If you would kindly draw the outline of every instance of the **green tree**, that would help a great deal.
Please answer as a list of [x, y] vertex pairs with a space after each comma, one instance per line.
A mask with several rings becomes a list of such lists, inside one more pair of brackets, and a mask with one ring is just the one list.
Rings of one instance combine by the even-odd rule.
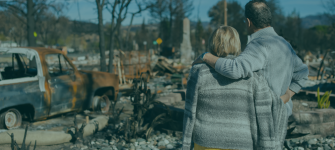
[[173, 21], [172, 31], [173, 31], [171, 34], [170, 38], [171, 44], [168, 46], [173, 47], [174, 47], [178, 49], [180, 46], [182, 42], [183, 38], [183, 20], [185, 17], [185, 13], [182, 11], [178, 12], [175, 16], [175, 19]]
[[140, 31], [136, 32], [136, 34], [135, 39], [138, 44], [139, 48], [139, 50], [144, 50], [144, 46], [143, 42], [146, 41], [148, 44], [148, 31], [146, 27], [145, 20], [144, 18], [143, 20]]
[[6, 8], [6, 10], [13, 14], [16, 17], [21, 21], [21, 23], [26, 25], [26, 30], [27, 36], [28, 46], [36, 46], [36, 39], [34, 35], [34, 33], [36, 30], [36, 22], [38, 22], [39, 15], [51, 8], [57, 12], [60, 12], [64, 7], [65, 9], [66, 4], [62, 3], [57, 3], [53, 0], [54, 1], [40, 0], [12, 0], [10, 1], [4, 1], [0, 2], [0, 7]]
[[204, 48], [202, 44], [202, 41], [205, 37], [204, 28], [203, 28], [201, 20], [199, 19], [196, 25], [195, 34], [195, 38], [193, 39], [195, 39], [193, 44], [195, 47], [194, 46], [195, 52], [195, 56], [199, 56], [202, 52], [203, 54], [204, 49], [202, 48]]
[[179, 47], [181, 42], [182, 42], [182, 36], [181, 38], [182, 32], [182, 20], [186, 17], [190, 16], [192, 12], [193, 8], [193, 1], [191, 0], [151, 0], [150, 4], [148, 5], [152, 6], [150, 9], [150, 14], [154, 20], [154, 21], [159, 22], [159, 33], [161, 39], [162, 37], [163, 42], [161, 46], [166, 46], [170, 47], [172, 46]]
[[[330, 39], [335, 39], [335, 0], [323, 0], [324, 4], [324, 8], [326, 9], [326, 15], [327, 15], [329, 19], [332, 24], [328, 30], [328, 35]], [[335, 47], [335, 43], [332, 41], [330, 41], [330, 47], [334, 48]]]
[[281, 34], [282, 30], [283, 32], [283, 28], [285, 25], [285, 19], [286, 19], [283, 13], [282, 8], [281, 8], [278, 0], [266, 0], [267, 4], [269, 7], [271, 11], [272, 17], [272, 25], [271, 25], [275, 30], [278, 34]]
[[317, 25], [319, 26], [315, 26], [309, 29], [305, 29], [303, 33], [303, 40], [302, 44], [304, 49], [308, 51], [319, 53], [323, 54], [327, 49], [332, 49], [335, 45], [333, 41], [335, 37], [333, 33], [332, 35], [333, 26]]
[[[227, 22], [228, 26], [231, 26], [235, 28], [238, 32], [239, 33], [242, 46], [242, 48], [243, 50], [246, 45], [247, 41], [247, 27], [245, 23], [244, 22], [244, 10], [240, 4], [236, 0], [232, 0], [232, 1], [227, 2], [228, 14]], [[221, 0], [209, 10], [208, 14], [211, 19], [210, 23], [215, 26], [218, 27], [224, 24], [224, 0]]]
[[[194, 55], [197, 56], [198, 56], [202, 53], [208, 51], [207, 48], [208, 40], [213, 31], [212, 27], [210, 25], [206, 28], [207, 29], [203, 28], [202, 38], [205, 42], [204, 46], [203, 44], [202, 46], [203, 50], [201, 52], [200, 50], [200, 54], [198, 51], [198, 55]], [[194, 38], [192, 39], [193, 45], [196, 45], [196, 37], [194, 33]], [[200, 31], [195, 31], [200, 33], [199, 34], [199, 36], [201, 31], [199, 30], [201, 28], [197, 29]], [[201, 39], [201, 43], [202, 45], [202, 41]]]
[[295, 50], [302, 50], [303, 48], [302, 42], [303, 40], [302, 32], [303, 32], [300, 15], [295, 11], [294, 11], [284, 20], [286, 20], [281, 32], [282, 36], [288, 41], [289, 41]]
[[6, 36], [2, 33], [0, 35], [0, 41], [6, 41], [7, 40]]
[[332, 47], [333, 45], [333, 39], [334, 41], [333, 37], [334, 37], [331, 30], [334, 29], [330, 26], [329, 26], [320, 25], [316, 26], [310, 29], [312, 29], [315, 33], [316, 31], [317, 38], [318, 36], [318, 41], [319, 48], [321, 51], [321, 53], [324, 53], [326, 49], [334, 48]]
[[170, 43], [168, 41], [170, 38], [170, 33], [172, 32], [170, 27], [170, 23], [168, 19], [169, 18], [164, 18], [160, 23], [159, 28], [160, 32], [159, 30], [159, 36], [163, 41], [164, 42], [160, 45], [164, 47], [165, 46], [169, 46]]
[[68, 34], [70, 32], [69, 28], [70, 22], [68, 18], [64, 16], [57, 16], [51, 12], [44, 12], [44, 13], [40, 15], [40, 18], [38, 22], [36, 22], [36, 27], [37, 27], [36, 31], [38, 34], [37, 39], [38, 39], [44, 43], [42, 44], [49, 45], [55, 45], [61, 37], [65, 38]]

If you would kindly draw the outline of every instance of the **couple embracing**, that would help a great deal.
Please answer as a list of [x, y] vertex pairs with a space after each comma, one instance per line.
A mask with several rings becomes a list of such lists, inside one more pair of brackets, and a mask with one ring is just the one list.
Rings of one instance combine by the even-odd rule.
[[242, 53], [239, 35], [234, 28], [227, 26], [222, 26], [216, 29], [209, 38], [207, 50], [208, 52], [201, 55], [193, 64], [187, 84], [186, 100], [185, 107], [183, 127], [183, 150], [191, 150], [194, 146], [194, 150], [218, 150], [222, 149], [247, 150], [276, 150], [282, 149], [286, 134], [288, 117], [292, 114], [293, 102], [289, 99], [301, 89], [308, 77], [308, 68], [295, 53], [292, 47], [285, 39], [278, 35], [270, 25], [272, 19], [270, 10], [265, 1], [259, 0], [252, 0], [245, 5], [245, 15], [249, 33], [248, 44]]

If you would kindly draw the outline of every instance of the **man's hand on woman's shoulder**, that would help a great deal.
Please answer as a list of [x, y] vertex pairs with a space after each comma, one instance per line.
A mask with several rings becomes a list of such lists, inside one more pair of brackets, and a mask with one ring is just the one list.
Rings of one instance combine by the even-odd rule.
[[[195, 64], [206, 63], [209, 65], [213, 68], [215, 68], [215, 64], [216, 62], [219, 58], [219, 57], [212, 55], [214, 54], [208, 53], [204, 53], [204, 55], [203, 56], [202, 55], [197, 58], [192, 64], [192, 66], [197, 65]], [[201, 57], [204, 57], [203, 58], [202, 60]]]
[[198, 57], [192, 64], [192, 66], [197, 65], [195, 64], [205, 63], [203, 60], [202, 61], [200, 57]]

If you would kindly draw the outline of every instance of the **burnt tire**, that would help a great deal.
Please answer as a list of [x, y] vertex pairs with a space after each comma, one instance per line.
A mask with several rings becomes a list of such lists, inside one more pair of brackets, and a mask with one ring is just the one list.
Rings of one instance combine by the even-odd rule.
[[21, 112], [14, 108], [12, 108], [0, 114], [0, 128], [5, 129], [12, 129], [20, 127], [22, 123], [22, 117]]
[[94, 112], [97, 112], [105, 114], [108, 113], [111, 103], [108, 97], [109, 96], [104, 95], [102, 96], [94, 96], [92, 102], [92, 108]]

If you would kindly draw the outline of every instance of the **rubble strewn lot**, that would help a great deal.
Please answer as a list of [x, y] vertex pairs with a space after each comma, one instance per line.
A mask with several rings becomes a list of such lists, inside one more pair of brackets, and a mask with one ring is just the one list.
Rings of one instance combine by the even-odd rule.
[[[57, 145], [47, 146], [37, 146], [37, 150], [48, 149], [52, 150], [67, 149], [100, 149], [104, 150], [127, 149], [138, 149], [140, 148], [145, 150], [150, 149], [176, 149], [181, 146], [182, 131], [160, 130], [151, 132], [151, 136], [148, 140], [141, 138], [131, 139], [129, 143], [128, 143], [123, 139], [123, 135], [118, 133], [117, 129], [126, 123], [122, 121], [114, 126], [111, 122], [101, 131], [93, 135], [84, 138], [81, 142], [73, 143], [66, 143]], [[31, 123], [26, 122], [25, 124], [30, 124], [29, 131], [57, 131], [62, 132], [66, 131], [69, 126], [73, 125], [73, 113], [64, 114], [64, 115], [49, 119], [44, 121], [40, 121]], [[128, 106], [128, 108], [124, 110], [120, 118], [129, 117], [132, 113], [132, 109], [130, 101], [128, 97], [122, 97], [120, 102], [116, 108], [118, 109], [124, 106]], [[91, 115], [90, 119], [93, 119], [94, 114], [78, 114], [76, 116], [78, 123], [84, 123], [86, 120], [84, 116]], [[0, 145], [0, 149], [10, 149], [9, 143], [4, 145]], [[109, 120], [112, 121], [113, 119]]]
[[[123, 92], [124, 95], [120, 97], [116, 103], [112, 103], [107, 116], [97, 112], [87, 110], [77, 114], [72, 112], [51, 117], [46, 120], [31, 122], [25, 119], [20, 129], [22, 129], [28, 124], [28, 132], [41, 131], [49, 131], [65, 133], [79, 133], [77, 134], [71, 134], [72, 140], [64, 143], [45, 146], [37, 143], [36, 150], [86, 150], [147, 150], [170, 149], [176, 150], [181, 149], [182, 143], [182, 128], [186, 89], [186, 80], [191, 67], [180, 64], [171, 59], [154, 55], [152, 55], [151, 63], [149, 68], [151, 77], [148, 83], [137, 84], [137, 78], [133, 81], [127, 76], [125, 81], [120, 85], [120, 92], [122, 93], [122, 86], [129, 86], [130, 92]], [[314, 62], [310, 64], [311, 71], [310, 78], [300, 94], [296, 94], [292, 99], [293, 105], [293, 114], [289, 120], [288, 134], [286, 138], [283, 150], [328, 150], [335, 149], [335, 122], [331, 116], [335, 117], [335, 113], [332, 113], [335, 107], [334, 94], [330, 97], [331, 104], [329, 108], [321, 110], [317, 107], [316, 89], [320, 86], [321, 96], [326, 91], [333, 89], [334, 85], [330, 75], [325, 72], [323, 80], [316, 80], [317, 70], [314, 69], [321, 64]], [[81, 56], [72, 58], [74, 64], [81, 70], [98, 70], [99, 56], [91, 55], [93, 56]], [[83, 132], [76, 132], [74, 127], [77, 123], [78, 129], [84, 124], [104, 115], [108, 121], [104, 127], [99, 129], [89, 130], [90, 134]], [[117, 72], [121, 76], [129, 75], [129, 69], [122, 64], [120, 68]], [[311, 115], [309, 114], [322, 114], [322, 119], [318, 119], [319, 116], [302, 119], [299, 114]], [[145, 62], [147, 58], [139, 57], [133, 57], [129, 63], [138, 61]], [[11, 150], [11, 144], [1, 144], [0, 150]], [[117, 63], [123, 58], [118, 58], [113, 60]], [[0, 134], [8, 131], [6, 130], [0, 130]], [[5, 64], [0, 64], [0, 68], [7, 65]], [[20, 143], [23, 139], [16, 139]], [[77, 120], [74, 124], [74, 116]], [[33, 149], [34, 142], [30, 148]], [[121, 53], [114, 53], [120, 55]]]
[[[302, 92], [292, 97], [293, 107], [293, 115], [289, 117], [289, 122], [292, 121], [288, 128], [292, 129], [292, 134], [288, 133], [288, 137], [285, 141], [286, 149], [296, 150], [297, 149], [301, 150], [305, 149], [310, 150], [330, 150], [335, 149], [335, 126], [334, 122], [330, 122], [334, 119], [335, 113], [335, 97], [333, 96], [330, 98], [331, 104], [328, 109], [319, 109], [318, 107], [317, 98], [315, 94], [309, 94], [311, 93], [306, 94], [306, 92]], [[305, 115], [313, 115], [308, 118], [301, 118]], [[320, 116], [319, 115], [322, 111], [324, 114]]]
[[[317, 106], [318, 104], [316, 100], [317, 98], [315, 96], [311, 95], [299, 94], [301, 95], [295, 96], [293, 98], [293, 113], [301, 112], [306, 111], [314, 111], [318, 109]], [[332, 105], [327, 109], [334, 109], [334, 106]], [[332, 101], [332, 98], [331, 99]]]
[[[163, 127], [157, 128], [155, 131], [151, 132], [151, 137], [147, 140], [142, 137], [131, 139], [129, 143], [124, 140], [124, 136], [116, 131], [116, 128], [125, 125], [125, 121], [122, 121], [115, 126], [110, 122], [108, 126], [94, 135], [89, 136], [83, 139], [82, 142], [72, 143], [67, 143], [49, 146], [37, 146], [37, 150], [48, 149], [64, 149], [62, 150], [71, 149], [99, 149], [112, 150], [119, 149], [117, 150], [129, 149], [127, 150], [136, 149], [150, 150], [163, 149], [180, 149], [182, 141], [181, 142], [182, 134], [181, 130], [170, 130]], [[335, 136], [308, 135], [299, 137], [290, 138], [285, 141], [286, 145], [293, 149], [323, 149], [325, 150], [331, 148], [335, 143]], [[168, 85], [171, 81], [165, 77], [159, 77], [161, 78], [152, 79], [148, 86], [151, 87], [157, 87], [157, 91], [162, 91], [157, 98], [172, 106], [177, 109], [179, 106], [182, 110], [183, 105], [182, 94], [176, 92], [175, 85]], [[29, 130], [40, 130], [63, 131], [69, 126], [73, 125], [73, 113], [61, 115], [47, 120], [30, 123], [30, 127]], [[293, 112], [308, 111], [316, 109], [316, 99], [310, 95], [302, 94], [293, 97], [293, 101], [294, 105]], [[120, 118], [124, 118], [129, 117], [132, 113], [133, 107], [131, 104], [129, 96], [123, 96], [117, 104], [115, 108], [116, 109], [124, 108]], [[78, 123], [84, 123], [86, 115], [92, 115], [91, 120], [96, 114], [86, 111], [89, 114], [77, 114]], [[175, 93], [180, 94], [180, 101], [173, 101], [177, 98], [168, 99]], [[10, 145], [0, 145], [0, 149], [9, 149]], [[329, 109], [333, 109], [332, 105]], [[163, 100], [167, 98], [167, 101]]]

